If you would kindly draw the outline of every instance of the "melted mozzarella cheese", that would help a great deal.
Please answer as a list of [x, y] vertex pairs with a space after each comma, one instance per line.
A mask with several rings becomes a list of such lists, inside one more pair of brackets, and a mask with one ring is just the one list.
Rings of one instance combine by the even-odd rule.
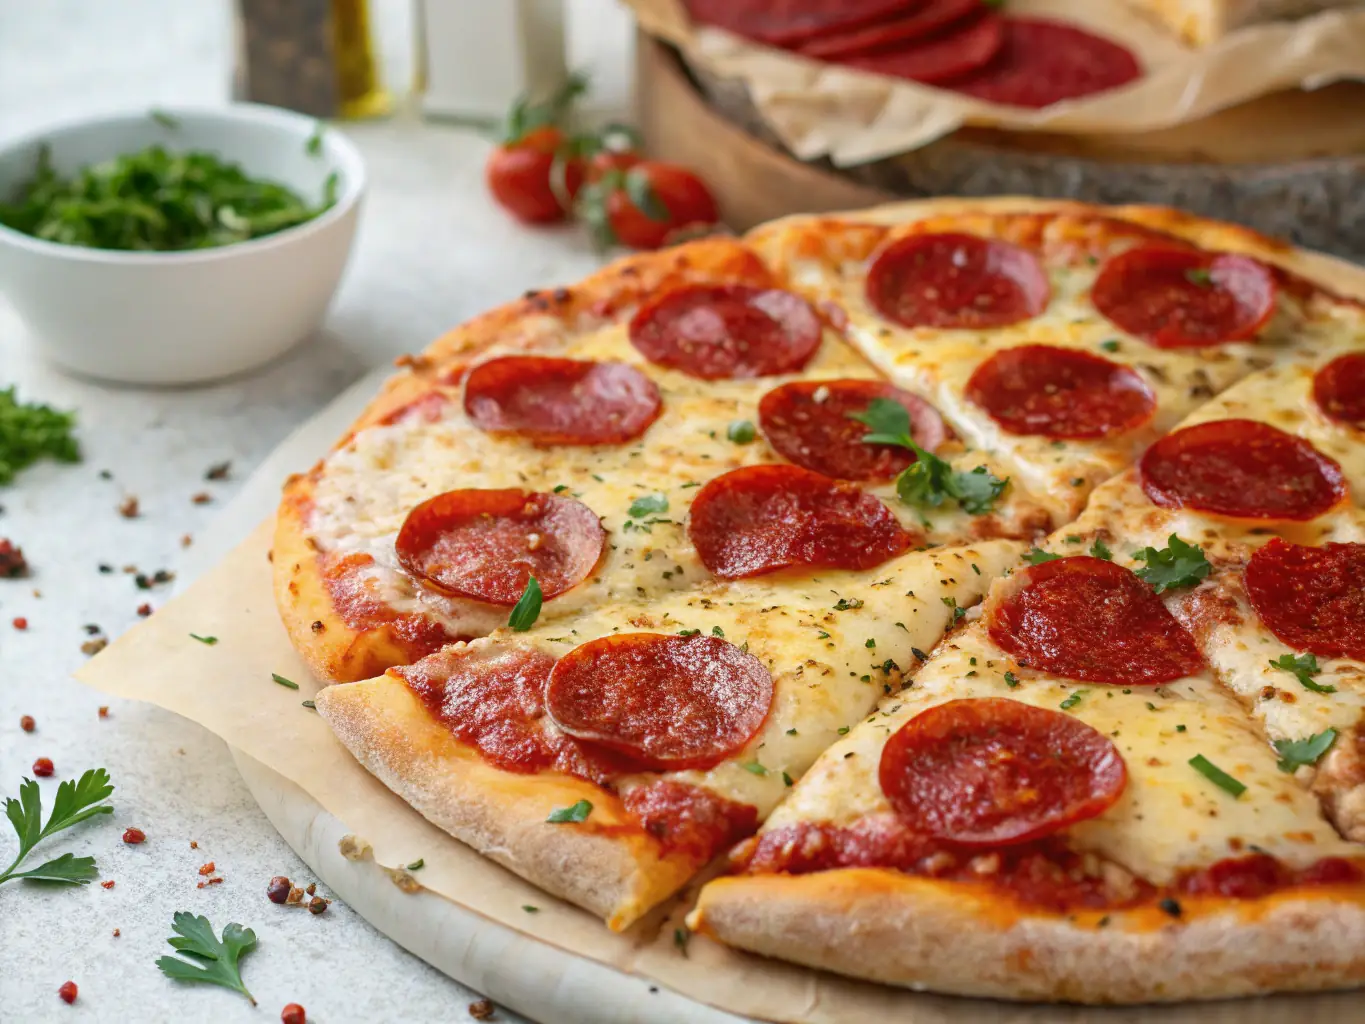
[[[871, 573], [829, 572], [773, 576], [661, 597], [644, 606], [634, 603], [602, 606], [565, 625], [541, 624], [527, 634], [495, 633], [490, 640], [508, 643], [521, 636], [557, 657], [578, 644], [606, 635], [636, 631], [667, 633], [696, 630], [744, 646], [767, 666], [774, 680], [774, 702], [762, 728], [740, 753], [710, 770], [667, 773], [664, 777], [705, 787], [733, 801], [755, 805], [764, 816], [789, 792], [788, 788], [840, 734], [866, 716], [883, 696], [900, 685], [902, 672], [919, 663], [916, 652], [930, 649], [958, 615], [954, 610], [977, 604], [991, 580], [1017, 559], [1021, 546], [1015, 542], [993, 541], [968, 547], [907, 553]], [[622, 780], [622, 789], [659, 778], [658, 774]]]
[[[1124, 758], [1129, 778], [1121, 798], [1101, 815], [1063, 830], [1074, 849], [1100, 856], [1155, 884], [1169, 883], [1182, 871], [1246, 853], [1254, 846], [1292, 865], [1305, 866], [1322, 857], [1359, 854], [1360, 848], [1341, 840], [1320, 812], [1315, 799], [1276, 766], [1276, 755], [1248, 722], [1239, 704], [1208, 677], [1190, 677], [1158, 687], [1123, 687], [1070, 681], [1020, 669], [991, 642], [983, 626], [975, 625], [939, 650], [906, 690], [885, 699], [879, 709], [821, 757], [802, 782], [768, 820], [765, 831], [807, 820], [847, 824], [865, 815], [892, 811], [876, 780], [880, 756], [888, 737], [922, 710], [959, 698], [1001, 697], [1056, 711], [1071, 697], [1068, 712], [1111, 738]], [[1234, 798], [1188, 764], [1199, 754], [1248, 788]], [[1008, 670], [1019, 681], [1012, 687], [1004, 676]]]
[[[546, 354], [625, 362], [640, 368], [658, 385], [663, 402], [661, 416], [640, 439], [626, 445], [541, 448], [515, 437], [497, 437], [477, 429], [464, 415], [460, 393], [452, 388], [443, 418], [432, 424], [418, 414], [363, 430], [327, 458], [317, 483], [311, 533], [322, 551], [369, 554], [374, 560], [364, 571], [377, 596], [401, 613], [420, 611], [440, 621], [452, 634], [485, 634], [504, 622], [507, 610], [434, 593], [416, 585], [399, 567], [394, 542], [408, 511], [424, 500], [456, 488], [520, 488], [530, 491], [562, 490], [596, 512], [609, 534], [607, 553], [591, 578], [545, 605], [546, 617], [562, 617], [608, 602], [646, 599], [691, 587], [708, 578], [683, 527], [696, 488], [734, 467], [780, 461], [760, 433], [750, 445], [728, 440], [728, 425], [742, 420], [758, 425], [757, 402], [771, 389], [793, 379], [876, 378], [875, 370], [831, 333], [802, 375], [746, 380], [705, 381], [646, 362], [630, 343], [623, 324], [572, 336]], [[889, 506], [908, 529], [923, 533], [931, 544], [971, 542], [980, 519], [955, 508], [920, 510], [902, 504], [891, 481], [865, 487]], [[667, 510], [635, 521], [627, 515], [632, 502], [647, 495], [665, 495]], [[995, 531], [1007, 535], [1031, 532], [1005, 515], [992, 517]], [[949, 460], [962, 471], [991, 461], [960, 451]]]

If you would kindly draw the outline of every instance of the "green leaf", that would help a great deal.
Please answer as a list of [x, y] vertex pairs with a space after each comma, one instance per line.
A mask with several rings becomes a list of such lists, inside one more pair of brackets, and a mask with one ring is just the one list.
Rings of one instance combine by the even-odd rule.
[[273, 681], [280, 685], [290, 689], [299, 690], [299, 684], [279, 674], [271, 672], [271, 676]]
[[1313, 692], [1325, 694], [1336, 693], [1336, 688], [1330, 685], [1317, 683], [1312, 677], [1321, 670], [1315, 655], [1310, 653], [1297, 656], [1286, 654], [1268, 662], [1271, 667], [1294, 674], [1303, 687]]
[[1159, 550], [1149, 546], [1132, 557], [1146, 562], [1146, 566], [1136, 571], [1136, 575], [1154, 587], [1155, 593], [1160, 594], [1171, 589], [1195, 585], [1210, 574], [1211, 566], [1200, 547], [1185, 542], [1174, 533], [1168, 537], [1168, 546]]
[[633, 518], [643, 518], [647, 516], [654, 515], [667, 511], [669, 507], [669, 501], [666, 495], [661, 493], [651, 494], [635, 499], [629, 507], [627, 515]]
[[1277, 766], [1282, 772], [1291, 773], [1301, 766], [1313, 765], [1330, 749], [1338, 735], [1334, 729], [1328, 728], [1322, 732], [1301, 740], [1274, 740], [1274, 748], [1280, 756]]
[[848, 413], [849, 417], [867, 426], [870, 432], [862, 437], [865, 444], [887, 444], [907, 447], [913, 445], [912, 426], [908, 410], [898, 402], [883, 397], [871, 400], [867, 409], [860, 413]]
[[592, 803], [585, 799], [581, 799], [570, 806], [554, 809], [545, 820], [550, 823], [581, 823], [587, 819], [593, 807]]
[[[59, 412], [44, 404], [19, 402], [15, 387], [0, 390], [0, 486], [10, 483], [19, 472], [43, 458], [49, 458], [63, 462], [79, 462], [81, 457], [79, 446], [72, 433], [75, 421], [75, 413]], [[0, 223], [5, 223], [4, 207], [0, 204]]]
[[1058, 706], [1063, 710], [1070, 710], [1080, 704], [1082, 697], [1090, 691], [1084, 688], [1071, 692]]
[[1101, 538], [1096, 538], [1089, 550], [1089, 554], [1094, 557], [1108, 561], [1112, 561], [1113, 553]]
[[1244, 784], [1215, 765], [1201, 754], [1189, 759], [1188, 764], [1205, 777], [1235, 798], [1239, 797], [1247, 788]]
[[745, 445], [752, 443], [756, 437], [756, 429], [753, 422], [746, 420], [732, 422], [728, 425], [726, 435], [728, 440], [736, 444]]
[[509, 616], [508, 625], [514, 631], [523, 632], [532, 628], [540, 613], [543, 602], [543, 592], [535, 576], [529, 576], [524, 592], [513, 608]]
[[188, 636], [208, 646], [212, 646], [218, 644], [218, 638], [215, 636], [208, 636], [191, 633]]
[[1060, 560], [1063, 556], [1045, 551], [1035, 546], [1022, 557], [1029, 565], [1036, 565], [1055, 560]]
[[631, 203], [648, 219], [657, 222], [667, 222], [672, 215], [655, 190], [646, 172], [638, 168], [627, 171], [624, 176], [624, 190]]
[[154, 962], [166, 976], [176, 980], [214, 984], [241, 993], [255, 1006], [257, 1002], [244, 985], [238, 964], [240, 957], [254, 948], [258, 942], [253, 931], [234, 922], [225, 927], [220, 942], [207, 918], [182, 911], [174, 914], [172, 930], [177, 934], [166, 940], [184, 959], [165, 955]]
[[33, 880], [69, 884], [87, 884], [99, 876], [94, 857], [78, 857], [68, 852], [53, 860], [28, 870], [10, 875], [11, 878], [25, 878]]
[[100, 768], [88, 770], [76, 781], [66, 780], [60, 784], [54, 801], [52, 814], [40, 837], [44, 838], [70, 827], [94, 815], [112, 813], [112, 806], [100, 804], [114, 792], [107, 771]]

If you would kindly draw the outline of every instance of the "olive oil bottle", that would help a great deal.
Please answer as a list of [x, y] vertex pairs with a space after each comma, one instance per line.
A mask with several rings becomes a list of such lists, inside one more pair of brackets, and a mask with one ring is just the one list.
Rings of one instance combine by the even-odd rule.
[[389, 113], [392, 99], [382, 85], [367, 0], [237, 0], [238, 56], [235, 95], [246, 100], [285, 107], [322, 118], [368, 118]]

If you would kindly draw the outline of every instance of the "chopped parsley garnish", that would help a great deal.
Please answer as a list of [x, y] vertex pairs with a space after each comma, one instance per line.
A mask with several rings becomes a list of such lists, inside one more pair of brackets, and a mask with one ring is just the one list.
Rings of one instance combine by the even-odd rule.
[[1113, 553], [1101, 538], [1096, 538], [1088, 552], [1091, 556], [1108, 561], [1112, 561]]
[[523, 632], [532, 628], [540, 613], [543, 602], [543, 592], [535, 576], [529, 576], [526, 586], [522, 595], [514, 606], [509, 616], [508, 625], [513, 631]]
[[1189, 759], [1188, 764], [1220, 788], [1235, 798], [1239, 797], [1247, 788], [1244, 784], [1215, 765], [1201, 754]]
[[1004, 680], [1007, 686], [1012, 689], [1017, 688], [1020, 684], [1018, 677], [1011, 671], [1006, 671], [1004, 674]]
[[747, 420], [732, 421], [728, 426], [726, 433], [727, 439], [735, 444], [746, 445], [752, 443], [756, 437], [756, 429], [753, 423]]
[[763, 776], [767, 774], [769, 770], [764, 766], [756, 761], [744, 763], [741, 767], [753, 774]]
[[1301, 740], [1276, 740], [1273, 747], [1280, 756], [1277, 766], [1282, 772], [1291, 773], [1301, 766], [1314, 765], [1333, 744], [1338, 734], [1334, 729], [1328, 728], [1322, 732]]
[[1271, 667], [1293, 674], [1304, 688], [1317, 693], [1328, 694], [1336, 692], [1336, 687], [1315, 682], [1312, 677], [1321, 670], [1315, 655], [1309, 653], [1297, 656], [1285, 654], [1269, 662]]
[[723, 630], [720, 626], [713, 626], [711, 630], [711, 636], [723, 638], [725, 634]]
[[1108, 339], [1101, 342], [1099, 347], [1103, 350], [1110, 353], [1117, 352], [1120, 346], [1120, 342], [1116, 339]]
[[571, 805], [555, 809], [547, 816], [546, 821], [550, 823], [581, 823], [587, 819], [593, 806], [587, 799], [582, 799]]
[[420, 858], [406, 865], [406, 869], [409, 871], [413, 871], [418, 870], [424, 867], [424, 858]]
[[849, 726], [845, 725], [838, 728], [837, 732], [840, 736], [845, 735], [849, 732]]
[[679, 630], [677, 635], [684, 637], [692, 637], [700, 635], [701, 631], [698, 627], [691, 629], [687, 629]]
[[540, 908], [533, 905], [522, 905], [521, 908], [524, 912], [532, 914], [539, 912]]
[[206, 645], [211, 646], [216, 645], [219, 639], [215, 636], [206, 636], [190, 633], [189, 636], [194, 639]]
[[865, 648], [870, 649], [874, 649], [876, 645], [876, 641], [875, 638], [868, 638], [865, 642]]
[[965, 616], [966, 611], [958, 606], [955, 598], [951, 597], [942, 597], [941, 601], [952, 613], [951, 623], [955, 624]]
[[272, 672], [271, 677], [276, 683], [287, 688], [295, 690], [299, 690], [299, 684], [277, 673]]
[[320, 202], [309, 202], [284, 184], [250, 177], [241, 166], [204, 151], [172, 152], [156, 145], [85, 166], [66, 179], [55, 171], [47, 148], [41, 149], [33, 177], [21, 185], [14, 203], [0, 203], [0, 224], [35, 238], [61, 244], [106, 250], [179, 251], [217, 247], [269, 235], [314, 219], [334, 205], [339, 181], [335, 171], [326, 181]]
[[[49, 406], [37, 403], [21, 404], [16, 396], [16, 388], [0, 389], [0, 486], [10, 483], [18, 472], [44, 457], [63, 462], [79, 462], [81, 457], [79, 446], [72, 434], [75, 418], [74, 413], [59, 412]], [[0, 204], [0, 222], [3, 222], [3, 206]]]
[[654, 515], [667, 511], [669, 507], [669, 502], [667, 496], [661, 493], [644, 496], [633, 501], [628, 510], [628, 516], [637, 519], [641, 519], [647, 516]]
[[1150, 546], [1132, 556], [1147, 563], [1144, 567], [1136, 570], [1136, 575], [1154, 587], [1155, 593], [1160, 594], [1167, 590], [1195, 585], [1210, 574], [1211, 566], [1200, 547], [1188, 543], [1172, 533], [1168, 539], [1168, 546], [1159, 550]]
[[790, 775], [786, 771], [782, 771], [782, 777], [785, 787], [791, 787], [794, 783]]
[[1060, 703], [1059, 707], [1063, 710], [1070, 710], [1078, 705], [1081, 701], [1084, 695], [1090, 691], [1087, 689], [1077, 689], [1070, 694]]
[[683, 956], [687, 956], [687, 947], [690, 934], [686, 929], [680, 927], [674, 929], [674, 946], [681, 952]]
[[1024, 560], [1031, 565], [1036, 565], [1062, 558], [1063, 556], [1045, 551], [1035, 546], [1023, 556]]
[[1184, 275], [1186, 280], [1201, 287], [1208, 287], [1213, 283], [1210, 271], [1206, 268], [1197, 267], [1186, 270]]
[[107, 771], [100, 768], [85, 771], [78, 781], [67, 780], [60, 782], [46, 826], [42, 822], [42, 798], [38, 783], [26, 778], [20, 785], [18, 799], [5, 798], [5, 814], [20, 839], [17, 854], [7, 868], [0, 872], [0, 883], [19, 878], [69, 884], [87, 884], [99, 875], [93, 857], [74, 857], [70, 852], [25, 871], [16, 870], [32, 849], [46, 838], [97, 815], [113, 813], [113, 806], [103, 802], [114, 792]]
[[167, 941], [182, 958], [166, 955], [156, 960], [155, 965], [167, 976], [176, 980], [211, 983], [243, 994], [255, 1007], [256, 1001], [244, 985], [238, 964], [239, 958], [257, 945], [257, 938], [252, 930], [236, 923], [225, 926], [220, 942], [207, 918], [181, 911], [174, 914], [172, 929], [176, 934]]
[[553, 487], [553, 493], [559, 494], [565, 492], [569, 490], [569, 485], [560, 484]]
[[951, 464], [920, 447], [914, 440], [908, 411], [896, 401], [879, 398], [872, 401], [864, 413], [849, 413], [849, 417], [866, 425], [871, 431], [863, 436], [864, 443], [901, 446], [914, 453], [917, 459], [896, 478], [896, 489], [901, 501], [912, 506], [938, 508], [948, 501], [954, 501], [967, 513], [975, 515], [989, 513], [1010, 480], [995, 477], [983, 464], [970, 471], [955, 471]]
[[863, 607], [864, 603], [863, 599], [854, 598], [850, 599], [840, 598], [833, 608], [839, 611], [857, 609]]

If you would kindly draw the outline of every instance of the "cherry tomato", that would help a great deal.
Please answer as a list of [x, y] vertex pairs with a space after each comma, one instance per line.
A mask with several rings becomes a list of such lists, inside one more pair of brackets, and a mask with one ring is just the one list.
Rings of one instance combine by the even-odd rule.
[[624, 173], [620, 187], [612, 189], [605, 199], [606, 221], [617, 241], [634, 249], [656, 249], [667, 244], [680, 229], [715, 223], [718, 219], [717, 205], [707, 186], [691, 171], [676, 165], [646, 161], [640, 161]]
[[487, 186], [497, 202], [519, 219], [527, 223], [550, 223], [564, 219], [583, 181], [584, 169], [581, 160], [569, 158], [562, 161], [563, 180], [561, 184], [554, 183], [556, 154], [564, 145], [564, 135], [558, 128], [546, 126], [534, 129], [514, 142], [499, 146], [490, 155], [485, 169]]
[[600, 150], [589, 158], [586, 174], [587, 181], [599, 181], [612, 170], [626, 171], [640, 163], [644, 159], [640, 154], [632, 150]]

